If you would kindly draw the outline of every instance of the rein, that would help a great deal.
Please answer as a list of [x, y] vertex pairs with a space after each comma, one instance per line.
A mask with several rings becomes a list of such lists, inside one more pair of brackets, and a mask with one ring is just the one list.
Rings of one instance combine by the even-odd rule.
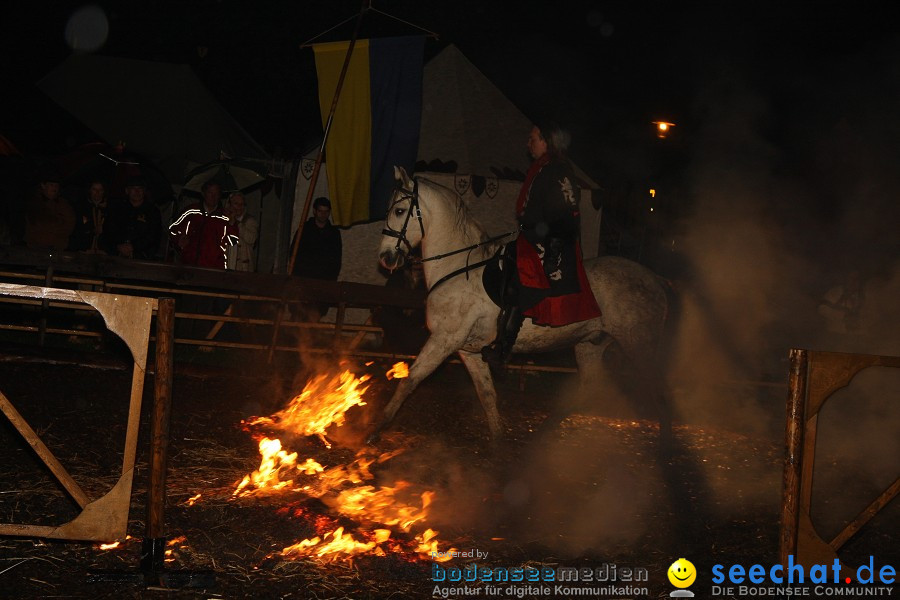
[[488, 239], [470, 246], [427, 258], [421, 259], [415, 259], [415, 262], [419, 262], [421, 263], [444, 258], [463, 252], [469, 251], [515, 234], [518, 232], [516, 231], [511, 231]]
[[[439, 255], [417, 260], [417, 262], [422, 263], [443, 258], [467, 251], [470, 251], [479, 247], [507, 237], [518, 232], [514, 231], [489, 238], [489, 239], [476, 244]], [[490, 257], [473, 264], [468, 264], [445, 275], [431, 286], [426, 292], [429, 294], [440, 285], [450, 279], [456, 276], [486, 265], [492, 261], [494, 257]]]
[[436, 288], [443, 283], [456, 276], [467, 272], [488, 264], [494, 259], [492, 257], [473, 264], [467, 265], [449, 273], [436, 282], [427, 290], [426, 295], [431, 293]]
[[[403, 226], [399, 231], [392, 229], [387, 224], [381, 234], [398, 239], [394, 250], [399, 252], [401, 245], [405, 243], [408, 253], [412, 251], [412, 247], [406, 237], [409, 221], [414, 213], [418, 220], [423, 238], [425, 234], [418, 198], [418, 178], [413, 178], [413, 190], [409, 191], [401, 187], [397, 189], [399, 196], [391, 205], [389, 213], [397, 203], [407, 199], [411, 202]], [[426, 258], [420, 259], [409, 258], [412, 263], [422, 263], [441, 259], [464, 252], [468, 252], [477, 248], [516, 234], [518, 231], [511, 231], [463, 248]], [[485, 265], [489, 263], [493, 257], [472, 264], [464, 266], [444, 276], [428, 289], [429, 293], [446, 281], [456, 276]]]

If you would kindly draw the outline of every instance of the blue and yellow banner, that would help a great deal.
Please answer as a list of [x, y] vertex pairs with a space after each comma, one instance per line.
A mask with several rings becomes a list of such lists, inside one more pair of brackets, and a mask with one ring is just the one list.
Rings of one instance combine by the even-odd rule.
[[[354, 48], [337, 105], [326, 145], [326, 161], [333, 223], [342, 226], [384, 218], [393, 183], [393, 166], [398, 165], [412, 171], [416, 160], [421, 119], [422, 77], [424, 36], [357, 40]], [[323, 128], [327, 122], [349, 41], [314, 45]]]

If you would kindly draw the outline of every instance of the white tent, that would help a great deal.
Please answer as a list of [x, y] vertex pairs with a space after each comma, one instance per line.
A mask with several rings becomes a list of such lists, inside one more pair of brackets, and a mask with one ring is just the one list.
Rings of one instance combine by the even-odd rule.
[[[450, 45], [426, 64], [423, 77], [423, 108], [418, 160], [433, 164], [456, 162], [456, 173], [420, 171], [416, 174], [458, 191], [468, 204], [471, 212], [491, 235], [515, 230], [514, 205], [522, 183], [519, 179], [503, 178], [503, 174], [524, 173], [529, 165], [525, 144], [532, 122], [511, 102], [454, 46]], [[343, 259], [340, 280], [382, 285], [385, 280], [377, 265], [377, 253], [383, 223], [379, 221], [342, 229]], [[591, 205], [589, 193], [583, 193], [581, 202], [582, 220], [582, 244], [587, 258], [596, 255], [600, 214]], [[315, 156], [315, 149], [303, 160], [297, 177], [291, 231], [296, 231], [309, 187]], [[313, 197], [328, 196], [326, 169], [328, 165], [322, 164]], [[596, 184], [576, 167], [583, 188], [597, 188]]]

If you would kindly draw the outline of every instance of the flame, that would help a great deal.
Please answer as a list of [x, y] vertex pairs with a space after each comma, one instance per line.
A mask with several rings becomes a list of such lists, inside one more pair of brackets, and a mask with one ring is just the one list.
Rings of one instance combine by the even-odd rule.
[[416, 535], [415, 539], [418, 543], [415, 551], [419, 554], [428, 558], [436, 562], [446, 562], [452, 559], [454, 551], [455, 553], [457, 548], [451, 548], [445, 551], [440, 551], [438, 545], [438, 540], [436, 539], [438, 532], [428, 528], [420, 535]]
[[[359, 554], [370, 553], [379, 556], [385, 556], [385, 551], [378, 545], [389, 540], [391, 530], [383, 529], [377, 529], [373, 532], [372, 539], [367, 542], [358, 541], [350, 534], [344, 533], [344, 528], [340, 527], [335, 530], [325, 534], [322, 538], [316, 537], [309, 539], [305, 539], [298, 543], [283, 549], [281, 555], [288, 558], [293, 554], [300, 556], [316, 556], [322, 558], [330, 558], [347, 557]], [[330, 535], [331, 541], [325, 541]]]
[[185, 501], [186, 506], [192, 506], [201, 498], [202, 494], [198, 493]]
[[187, 540], [186, 536], [182, 535], [169, 540], [166, 544], [167, 548], [164, 552], [164, 562], [170, 563], [176, 561], [178, 557], [177, 550], [181, 550], [187, 547]]
[[[289, 469], [301, 470], [297, 467], [297, 452], [289, 453], [283, 450], [280, 440], [263, 437], [259, 443], [259, 451], [262, 457], [262, 461], [259, 468], [251, 474], [245, 476], [233, 493], [232, 496], [245, 496], [264, 491], [275, 491], [292, 487], [293, 479], [281, 480], [281, 476]], [[312, 459], [308, 459], [305, 465]], [[252, 484], [252, 488], [246, 488]]]
[[[357, 452], [353, 460], [326, 468], [312, 457], [298, 462], [298, 454], [284, 449], [281, 440], [262, 435], [259, 441], [260, 467], [237, 483], [231, 498], [242, 498], [262, 493], [269, 494], [300, 492], [310, 497], [319, 498], [335, 514], [351, 519], [361, 526], [375, 528], [370, 531], [348, 531], [332, 517], [314, 513], [306, 508], [284, 507], [280, 513], [314, 522], [316, 535], [286, 547], [279, 553], [285, 558], [314, 557], [327, 560], [348, 560], [359, 554], [384, 555], [389, 552], [399, 553], [441, 561], [450, 559], [450, 554], [442, 553], [438, 558], [438, 532], [429, 529], [407, 541], [390, 539], [392, 529], [407, 534], [425, 524], [434, 495], [433, 491], [423, 491], [409, 482], [398, 480], [391, 486], [374, 486], [373, 465], [384, 463], [401, 453], [403, 449], [380, 453], [368, 446]], [[365, 404], [361, 398], [368, 388], [361, 385], [369, 376], [357, 378], [348, 370], [334, 376], [319, 375], [307, 383], [302, 393], [295, 397], [286, 408], [269, 417], [255, 417], [244, 425], [266, 426], [293, 434], [318, 436], [330, 447], [324, 437], [325, 430], [333, 424], [343, 425], [345, 412], [351, 407]], [[408, 377], [408, 365], [399, 361], [388, 373], [388, 378]], [[294, 484], [298, 476], [305, 477], [300, 484]]]
[[402, 362], [395, 363], [393, 366], [386, 374], [387, 379], [397, 378], [397, 379], [409, 377], [409, 369], [407, 363], [400, 361]]
[[407, 488], [409, 484], [404, 481], [399, 481], [395, 487], [383, 487], [379, 488], [369, 485], [341, 491], [333, 501], [333, 507], [342, 514], [363, 523], [376, 523], [389, 526], [396, 526], [405, 531], [409, 531], [412, 525], [425, 519], [427, 515], [427, 508], [433, 496], [433, 492], [427, 491], [421, 494], [422, 504], [421, 508], [397, 501], [397, 493]]
[[[109, 543], [101, 543], [96, 546], [100, 550], [110, 550], [119, 548], [121, 545], [121, 541], [117, 541]], [[124, 541], [128, 541], [134, 539], [131, 535], [126, 534]]]
[[359, 387], [370, 378], [367, 374], [357, 378], [348, 369], [330, 378], [327, 374], [320, 375], [308, 382], [301, 393], [293, 398], [286, 408], [269, 417], [258, 417], [247, 424], [252, 425], [267, 425], [279, 430], [301, 435], [317, 435], [327, 446], [331, 447], [325, 438], [325, 430], [333, 424], [340, 426], [344, 424], [344, 413], [352, 407], [365, 405], [361, 397], [369, 387]]

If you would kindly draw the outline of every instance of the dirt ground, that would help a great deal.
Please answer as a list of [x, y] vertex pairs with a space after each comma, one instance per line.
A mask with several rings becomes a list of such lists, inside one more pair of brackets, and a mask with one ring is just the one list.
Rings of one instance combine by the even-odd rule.
[[[548, 432], [540, 431], [541, 421], [572, 385], [570, 375], [507, 376], [497, 384], [508, 437], [493, 447], [473, 389], [460, 365], [445, 365], [415, 393], [377, 448], [405, 451], [374, 469], [378, 486], [408, 480], [413, 490], [428, 489], [436, 493], [425, 524], [440, 532], [441, 547], [480, 552], [479, 567], [565, 566], [646, 568], [649, 575], [642, 592], [607, 597], [666, 597], [671, 590], [665, 573], [675, 558], [688, 557], [704, 578], [715, 563], [772, 564], [777, 558], [782, 449], [781, 430], [745, 434], [733, 428], [676, 423], [672, 452], [660, 454], [655, 422], [602, 409], [581, 410]], [[257, 443], [241, 425], [242, 418], [269, 414], [283, 407], [309, 374], [287, 363], [276, 369], [248, 365], [237, 370], [177, 368], [174, 383], [166, 519], [167, 538], [176, 542], [163, 580], [176, 589], [89, 578], [100, 571], [135, 576], [145, 529], [149, 417], [153, 381], [148, 376], [128, 533], [130, 538], [114, 550], [101, 550], [98, 544], [0, 537], [0, 598], [433, 598], [433, 563], [406, 552], [327, 562], [312, 558], [288, 560], [279, 551], [314, 534], [322, 519], [360, 533], [371, 526], [334, 513], [326, 503], [295, 491], [266, 497], [232, 498], [236, 482], [259, 466]], [[119, 469], [131, 371], [11, 359], [0, 362], [0, 388], [89, 493], [102, 493]], [[58, 524], [75, 516], [75, 506], [36, 460], [30, 448], [7, 422], [0, 418], [0, 522]], [[372, 412], [386, 402], [396, 383], [383, 377], [389, 365], [352, 363], [355, 373], [372, 373], [365, 406], [351, 409], [343, 430], [328, 433], [335, 445], [329, 450], [316, 438], [290, 439], [291, 448], [328, 466], [344, 461], [359, 448]], [[852, 540], [841, 555], [851, 564], [874, 554], [883, 562], [897, 564], [897, 509], [877, 518], [863, 538]], [[568, 597], [536, 593], [524, 597]], [[448, 563], [462, 567], [473, 558]], [[779, 419], [784, 405], [772, 407]]]

